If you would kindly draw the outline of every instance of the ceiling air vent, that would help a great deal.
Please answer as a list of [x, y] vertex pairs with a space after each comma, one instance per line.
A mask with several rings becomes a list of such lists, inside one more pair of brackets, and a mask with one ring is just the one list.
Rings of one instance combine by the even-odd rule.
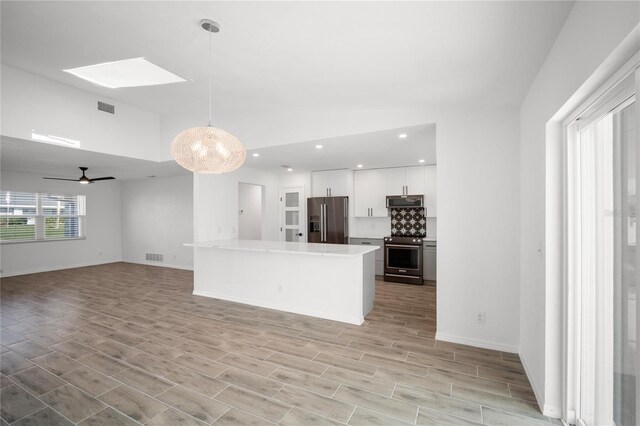
[[98, 101], [98, 110], [112, 114], [115, 114], [115, 106], [102, 102]]

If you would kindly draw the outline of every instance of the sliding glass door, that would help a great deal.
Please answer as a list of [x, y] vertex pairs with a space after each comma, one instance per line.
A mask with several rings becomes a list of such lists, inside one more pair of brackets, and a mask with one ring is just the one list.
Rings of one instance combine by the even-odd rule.
[[614, 111], [611, 115], [614, 152], [614, 244], [614, 266], [613, 383], [613, 419], [616, 425], [637, 425], [638, 377], [637, 327], [638, 319], [638, 272], [636, 244], [637, 230], [636, 199], [637, 149], [637, 104], [630, 100]]
[[636, 72], [634, 72], [589, 107], [567, 127], [567, 198], [566, 349], [565, 418], [570, 422], [582, 425], [637, 425], [639, 397], [637, 336], [640, 329], [638, 325], [638, 255], [636, 243], [638, 233], [636, 184], [638, 173], [638, 109], [636, 103]]

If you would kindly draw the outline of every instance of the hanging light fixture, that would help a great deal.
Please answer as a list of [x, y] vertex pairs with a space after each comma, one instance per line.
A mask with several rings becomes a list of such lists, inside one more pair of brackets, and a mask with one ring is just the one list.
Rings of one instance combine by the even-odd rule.
[[209, 32], [209, 124], [205, 127], [196, 127], [185, 130], [176, 136], [172, 143], [171, 150], [172, 157], [183, 167], [193, 172], [205, 174], [218, 174], [230, 172], [239, 168], [244, 162], [246, 158], [246, 150], [242, 143], [233, 135], [221, 129], [213, 127], [211, 123], [212, 112], [211, 47], [211, 35], [220, 31], [220, 25], [209, 19], [203, 19], [200, 23], [202, 28]]

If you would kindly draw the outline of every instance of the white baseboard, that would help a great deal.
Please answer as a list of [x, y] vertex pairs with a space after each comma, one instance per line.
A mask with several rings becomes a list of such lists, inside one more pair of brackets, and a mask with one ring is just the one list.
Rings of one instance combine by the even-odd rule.
[[255, 306], [282, 311], [309, 316], [357, 325], [361, 325], [364, 321], [364, 317], [360, 316], [359, 318], [347, 316], [342, 316], [324, 312], [300, 309], [293, 307], [274, 304], [270, 303], [239, 298], [219, 295], [209, 292], [195, 291], [195, 289], [192, 295], [201, 296], [223, 300]]
[[194, 270], [193, 266], [188, 266], [169, 264], [163, 262], [143, 261], [138, 261], [123, 259], [122, 262], [152, 266], [162, 267], [176, 269], [187, 270], [192, 271]]
[[520, 359], [526, 374], [528, 378], [535, 396], [538, 405], [540, 409], [544, 415], [544, 401], [542, 397], [543, 393], [538, 384], [534, 379], [534, 377], [531, 373], [527, 362], [525, 357], [520, 353]]
[[111, 260], [107, 260], [98, 262], [90, 262], [65, 265], [58, 267], [50, 267], [32, 268], [24, 270], [16, 271], [12, 271], [7, 273], [3, 272], [0, 275], [3, 278], [31, 274], [63, 270], [84, 267], [100, 265], [112, 263], [121, 262], [121, 259], [115, 259]]
[[543, 415], [553, 418], [560, 419], [562, 415], [561, 409], [558, 407], [552, 405], [546, 404], [545, 404], [542, 410]]
[[436, 340], [439, 340], [454, 343], [477, 347], [481, 348], [513, 353], [518, 353], [518, 347], [516, 346], [503, 344], [494, 342], [471, 338], [461, 336], [457, 336], [437, 331], [436, 334]]
[[562, 414], [561, 408], [554, 405], [544, 403], [543, 392], [538, 383], [534, 379], [535, 376], [532, 375], [526, 359], [521, 353], [520, 355], [520, 359], [526, 374], [528, 378], [535, 396], [538, 405], [543, 415], [554, 418], [561, 418]]

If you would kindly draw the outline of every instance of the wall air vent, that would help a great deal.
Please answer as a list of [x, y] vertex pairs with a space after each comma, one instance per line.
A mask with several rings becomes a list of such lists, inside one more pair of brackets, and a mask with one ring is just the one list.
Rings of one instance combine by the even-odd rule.
[[112, 114], [115, 114], [115, 106], [102, 102], [98, 101], [98, 110]]
[[146, 260], [149, 261], [153, 261], [162, 262], [163, 260], [163, 254], [147, 253], [146, 254]]

